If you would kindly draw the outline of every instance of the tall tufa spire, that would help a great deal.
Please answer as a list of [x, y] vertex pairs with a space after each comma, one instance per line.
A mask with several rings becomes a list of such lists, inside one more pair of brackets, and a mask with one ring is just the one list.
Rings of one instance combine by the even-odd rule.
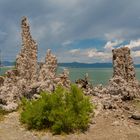
[[21, 27], [22, 33], [21, 31], [22, 41], [22, 49], [20, 53], [17, 58], [16, 65], [16, 67], [19, 72], [20, 76], [28, 80], [29, 81], [36, 80], [37, 66], [37, 43], [33, 40], [30, 32], [30, 28], [29, 23], [27, 17], [23, 17], [21, 21]]

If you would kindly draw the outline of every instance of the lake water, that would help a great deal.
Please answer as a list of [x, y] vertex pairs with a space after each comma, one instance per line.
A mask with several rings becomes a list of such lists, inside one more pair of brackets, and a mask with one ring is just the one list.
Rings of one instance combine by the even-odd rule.
[[[68, 68], [70, 73], [69, 77], [70, 79], [70, 80], [74, 82], [76, 80], [80, 78], [84, 78], [85, 74], [88, 73], [90, 81], [94, 84], [96, 85], [98, 84], [102, 84], [104, 85], [108, 83], [108, 81], [112, 76], [113, 71], [112, 68]], [[136, 68], [136, 76], [139, 81], [140, 79], [140, 68]], [[0, 70], [0, 74], [2, 74], [7, 70], [10, 68], [3, 68]], [[63, 67], [59, 67], [57, 73], [61, 73], [63, 71]]]
[[[96, 85], [99, 84], [103, 84], [103, 85], [107, 84], [109, 80], [112, 76], [113, 72], [113, 69], [111, 68], [69, 68], [70, 74], [70, 80], [74, 82], [76, 79], [80, 78], [84, 78], [85, 74], [88, 73], [89, 77], [91, 82]], [[140, 68], [136, 68], [136, 76], [139, 81], [140, 79]], [[63, 68], [59, 68], [58, 72], [59, 70], [59, 72], [62, 71]]]

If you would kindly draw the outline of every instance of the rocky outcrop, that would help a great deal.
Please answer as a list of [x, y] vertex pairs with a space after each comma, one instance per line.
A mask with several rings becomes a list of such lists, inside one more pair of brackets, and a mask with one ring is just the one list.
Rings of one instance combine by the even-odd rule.
[[124, 101], [129, 100], [131, 100], [136, 97], [140, 97], [140, 84], [138, 80], [136, 78], [135, 68], [134, 67], [133, 60], [130, 53], [130, 49], [126, 47], [122, 47], [120, 48], [115, 49], [112, 51], [113, 55], [112, 59], [113, 63], [113, 75], [106, 86], [99, 85], [95, 86], [91, 86], [90, 82], [89, 82], [87, 77], [85, 75], [85, 79], [80, 79], [76, 81], [76, 82], [80, 88], [81, 87], [86, 95], [91, 95], [96, 96], [97, 102], [102, 104], [104, 109], [113, 109], [122, 108], [123, 106]]
[[2, 76], [0, 76], [0, 86], [3, 86], [4, 82], [4, 77]]
[[54, 91], [55, 87], [54, 79], [56, 78], [57, 64], [57, 60], [55, 56], [55, 55], [52, 54], [50, 49], [49, 48], [46, 54], [45, 63], [44, 63], [40, 66], [38, 78], [38, 82], [34, 84], [37, 84], [38, 85], [37, 90], [38, 93], [42, 91], [46, 91], [50, 92]]
[[58, 85], [68, 88], [70, 87], [71, 81], [69, 79], [69, 73], [68, 69], [64, 69], [63, 73], [58, 75], [55, 79], [55, 81], [54, 82], [56, 83], [57, 87]]
[[57, 64], [57, 60], [55, 56], [55, 55], [52, 54], [50, 49], [49, 48], [46, 54], [45, 62], [41, 67], [40, 71], [39, 72], [39, 76], [38, 80], [40, 81], [53, 80], [56, 76]]
[[127, 47], [124, 47], [115, 49], [112, 50], [113, 56], [113, 78], [117, 77], [121, 77], [123, 79], [128, 82], [133, 81], [137, 80], [136, 79], [135, 69], [134, 66], [132, 58], [130, 54], [130, 49]]
[[3, 84], [2, 85], [0, 88], [0, 93], [1, 107], [6, 110], [8, 111], [12, 110], [16, 110], [14, 109], [18, 107], [17, 102], [22, 96], [26, 91], [32, 82], [36, 81], [37, 77], [37, 44], [32, 38], [30, 32], [30, 27], [28, 21], [26, 17], [23, 17], [21, 23], [22, 34], [21, 32], [22, 40], [22, 47], [21, 51], [17, 57], [16, 62], [16, 66], [14, 70], [10, 70], [6, 72]]
[[61, 74], [57, 76], [56, 74], [57, 66], [57, 60], [55, 56], [51, 53], [51, 50], [48, 50], [46, 55], [45, 62], [41, 67], [38, 65], [37, 58], [37, 44], [32, 38], [30, 31], [30, 27], [28, 21], [26, 17], [23, 17], [21, 21], [21, 25], [22, 33], [21, 32], [22, 40], [22, 47], [21, 51], [17, 57], [16, 62], [16, 66], [14, 70], [10, 70], [6, 72], [6, 76], [4, 77], [0, 77], [0, 107], [4, 109], [5, 110], [10, 111], [15, 110], [18, 106], [18, 102], [24, 95], [28, 98], [33, 98], [35, 94], [36, 96], [34, 97], [40, 97], [36, 94], [38, 94], [42, 91], [46, 91], [51, 92], [55, 90], [56, 86], [61, 85], [69, 88], [70, 82], [68, 78], [68, 73], [69, 72], [65, 71]]
[[140, 94], [140, 85], [136, 78], [135, 70], [132, 58], [130, 54], [130, 49], [126, 47], [122, 47], [122, 48], [115, 49], [111, 52], [113, 52], [113, 76], [111, 80], [110, 78], [109, 84], [107, 88], [107, 92], [112, 95], [118, 95], [120, 94], [124, 100], [131, 99], [134, 97], [139, 96]]
[[[80, 79], [76, 80], [76, 85], [77, 83], [78, 87], [82, 89], [85, 95], [91, 95], [89, 94], [95, 95], [93, 94], [98, 92], [94, 92], [95, 87], [94, 89], [93, 86], [90, 82], [88, 75], [88, 73], [86, 73], [84, 79]], [[98, 91], [99, 91], [99, 90], [98, 89]]]
[[103, 99], [102, 102], [104, 109], [114, 109], [118, 108], [123, 107], [123, 101], [130, 100], [131, 100], [136, 97], [140, 97], [140, 84], [136, 78], [135, 70], [133, 62], [133, 60], [130, 53], [130, 49], [126, 47], [121, 47], [123, 48], [118, 48], [113, 50], [112, 52], [113, 54], [113, 76], [109, 81], [108, 85], [107, 86], [102, 88], [101, 90], [97, 88], [98, 90], [95, 90], [96, 88], [94, 88], [94, 92], [94, 93], [98, 91], [98, 93], [101, 93], [96, 95], [100, 96]]
[[[69, 79], [69, 71], [65, 68], [62, 74], [56, 75], [57, 67], [57, 61], [56, 56], [52, 54], [50, 48], [46, 54], [45, 62], [38, 66], [37, 57], [37, 44], [32, 38], [30, 31], [30, 27], [27, 18], [23, 17], [21, 22], [22, 34], [21, 32], [22, 40], [22, 47], [21, 51], [17, 57], [16, 61], [16, 65], [15, 69], [7, 71], [4, 77], [0, 76], [0, 107], [4, 109], [9, 111], [14, 110], [18, 107], [18, 101], [24, 96], [31, 98], [38, 98], [41, 91], [47, 91], [51, 93], [59, 85], [69, 88], [71, 83]], [[80, 88], [82, 88], [85, 94], [87, 95], [91, 94], [95, 96], [100, 100], [101, 99], [104, 109], [114, 109], [118, 107], [125, 100], [130, 100], [136, 97], [140, 97], [140, 85], [136, 78], [135, 69], [133, 64], [133, 60], [130, 53], [130, 49], [126, 47], [115, 49], [112, 51], [113, 55], [113, 76], [106, 87], [104, 87], [101, 85], [94, 87], [90, 83], [88, 79], [88, 75], [86, 73], [85, 79], [81, 79], [76, 82]]]
[[21, 51], [17, 57], [16, 64], [16, 68], [19, 73], [20, 77], [24, 79], [26, 79], [27, 82], [32, 82], [37, 79], [37, 66], [38, 68], [37, 63], [37, 44], [32, 38], [30, 31], [30, 27], [28, 21], [26, 17], [23, 17], [21, 23], [22, 34], [21, 32], [22, 40], [22, 47]]

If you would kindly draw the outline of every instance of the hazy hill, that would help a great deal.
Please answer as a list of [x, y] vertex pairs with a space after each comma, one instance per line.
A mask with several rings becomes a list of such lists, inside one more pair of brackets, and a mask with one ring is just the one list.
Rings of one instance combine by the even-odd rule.
[[[58, 66], [64, 67], [77, 68], [112, 68], [112, 63], [89, 63], [91, 64], [87, 63], [81, 63], [77, 62], [74, 62], [70, 63], [58, 63]], [[5, 61], [3, 61], [2, 64], [2, 66], [11, 66], [15, 65], [15, 62]], [[135, 67], [140, 68], [140, 64], [136, 64]]]
[[11, 66], [15, 65], [15, 62], [7, 61], [2, 61], [1, 64], [3, 66]]
[[112, 67], [112, 63], [94, 63], [88, 64], [90, 63], [83, 63], [73, 62], [71, 63], [59, 63], [58, 65], [63, 67], [67, 67], [78, 68], [111, 68]]

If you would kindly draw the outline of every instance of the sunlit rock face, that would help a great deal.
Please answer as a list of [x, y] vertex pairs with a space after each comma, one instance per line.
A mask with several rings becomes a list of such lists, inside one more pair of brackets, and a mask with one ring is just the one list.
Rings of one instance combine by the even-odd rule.
[[122, 95], [122, 98], [127, 99], [135, 97], [140, 95], [140, 85], [138, 81], [136, 79], [135, 69], [134, 67], [133, 60], [130, 53], [130, 49], [126, 47], [121, 47], [123, 48], [119, 48], [115, 49], [112, 51], [113, 55], [113, 76], [111, 80], [110, 78], [109, 84], [107, 88], [107, 92], [110, 94], [115, 95]]
[[61, 74], [57, 76], [56, 74], [57, 66], [57, 61], [56, 56], [52, 54], [50, 49], [47, 51], [45, 61], [40, 68], [39, 64], [38, 66], [37, 55], [37, 44], [32, 38], [30, 31], [30, 27], [28, 22], [27, 17], [23, 17], [21, 21], [21, 26], [22, 34], [21, 32], [22, 40], [22, 48], [18, 56], [17, 56], [15, 69], [7, 71], [5, 75], [5, 77], [0, 77], [0, 107], [4, 109], [5, 110], [10, 111], [15, 110], [18, 106], [17, 102], [24, 96], [28, 98], [33, 98], [35, 94], [36, 95], [40, 93], [42, 91], [47, 91], [51, 93], [51, 92], [55, 90], [56, 86], [61, 85], [66, 87], [67, 88], [69, 87], [71, 82], [69, 81], [68, 76], [69, 71], [65, 71]]
[[51, 92], [54, 91], [55, 87], [54, 80], [56, 78], [57, 62], [56, 56], [52, 54], [50, 49], [48, 49], [46, 55], [45, 59], [45, 63], [44, 63], [40, 66], [38, 80], [38, 85], [37, 92], [43, 91], [47, 91]]
[[50, 49], [48, 49], [46, 54], [45, 63], [43, 64], [42, 65], [39, 71], [39, 75], [38, 80], [40, 84], [37, 90], [39, 92], [43, 90], [51, 92], [54, 91], [55, 87], [59, 85], [63, 86], [67, 88], [71, 87], [70, 86], [70, 82], [71, 83], [69, 79], [69, 71], [65, 69], [64, 70], [62, 74], [56, 75], [57, 67], [57, 61], [56, 56], [52, 54]]
[[57, 65], [57, 61], [56, 56], [52, 54], [50, 49], [49, 48], [46, 54], [45, 62], [41, 67], [40, 71], [39, 72], [39, 76], [38, 80], [41, 81], [45, 81], [49, 79], [52, 80], [54, 79], [56, 75]]
[[121, 48], [120, 48], [112, 50], [113, 56], [113, 77], [115, 77], [119, 76], [123, 79], [127, 81], [127, 82], [136, 80], [135, 74], [135, 70], [132, 58], [130, 54], [130, 49], [127, 47], [123, 47]]
[[[45, 61], [42, 65], [38, 65], [37, 56], [37, 44], [32, 38], [30, 31], [30, 27], [27, 18], [23, 17], [21, 21], [21, 25], [22, 33], [21, 32], [22, 40], [22, 47], [21, 51], [17, 57], [15, 69], [7, 71], [4, 77], [0, 77], [0, 107], [8, 111], [15, 110], [18, 106], [17, 102], [24, 96], [28, 98], [33, 98], [38, 96], [41, 91], [47, 91], [50, 93], [55, 90], [55, 88], [59, 85], [69, 88], [71, 83], [69, 79], [69, 70], [64, 69], [63, 73], [56, 75], [57, 65], [57, 60], [56, 56], [52, 54], [50, 49], [48, 49], [46, 54]], [[135, 97], [139, 97], [140, 93], [140, 83], [136, 80], [135, 71], [133, 60], [130, 53], [130, 49], [126, 47], [115, 49], [112, 51], [113, 55], [113, 76], [106, 87], [99, 86], [94, 88], [88, 81], [88, 76], [86, 75], [85, 79], [78, 81], [78, 85], [83, 88], [84, 94], [92, 94], [103, 97], [106, 102], [106, 97], [109, 102], [112, 101], [114, 105], [114, 98], [119, 100], [125, 100], [132, 99]]]
[[64, 69], [63, 73], [58, 75], [55, 79], [56, 86], [57, 85], [63, 86], [69, 88], [71, 83], [71, 81], [69, 79], [69, 73], [68, 69]]
[[101, 102], [103, 106], [104, 109], [116, 109], [123, 108], [124, 106], [124, 101], [129, 100], [131, 100], [136, 97], [140, 97], [140, 84], [138, 80], [136, 78], [135, 70], [132, 57], [131, 56], [131, 52], [129, 48], [125, 47], [120, 47], [122, 48], [117, 48], [112, 51], [113, 70], [113, 77], [110, 79], [108, 84], [104, 87], [98, 87], [98, 86], [93, 88], [93, 95], [100, 97], [98, 98], [98, 102], [101, 97]]
[[27, 81], [31, 81], [31, 82], [37, 79], [37, 44], [32, 38], [30, 31], [30, 27], [28, 21], [26, 17], [23, 17], [21, 21], [21, 25], [22, 33], [21, 32], [22, 40], [22, 47], [21, 51], [17, 57], [16, 63], [16, 67], [20, 75], [20, 77], [26, 79]]

